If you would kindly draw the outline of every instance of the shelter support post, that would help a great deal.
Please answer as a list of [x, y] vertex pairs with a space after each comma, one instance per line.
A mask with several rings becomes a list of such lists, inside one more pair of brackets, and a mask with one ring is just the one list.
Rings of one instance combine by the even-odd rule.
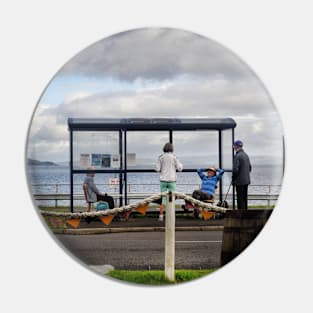
[[73, 133], [74, 132], [70, 131], [70, 209], [72, 214], [74, 211], [74, 203], [73, 196], [74, 192], [73, 181]]
[[173, 143], [173, 132], [171, 129], [169, 132], [169, 142], [172, 143]]
[[124, 156], [123, 154], [124, 162], [124, 171], [123, 169], [124, 177], [123, 181], [124, 187], [124, 205], [126, 205], [128, 204], [127, 193], [127, 132], [125, 129], [124, 134]]
[[122, 195], [123, 191], [123, 176], [122, 172], [123, 164], [123, 157], [122, 155], [123, 151], [123, 147], [122, 143], [123, 137], [122, 130], [119, 130], [119, 162], [120, 160], [119, 168], [120, 172], [119, 173], [119, 192], [121, 196], [120, 195], [119, 201], [119, 205], [122, 206], [123, 204], [123, 199]]
[[[218, 141], [219, 159], [219, 168], [222, 169], [223, 167], [223, 157], [222, 152], [223, 154], [222, 143], [223, 145], [222, 138], [222, 132], [220, 129], [218, 132]], [[220, 188], [219, 196], [219, 200], [222, 201], [223, 195], [223, 187], [222, 178], [219, 182], [219, 190]]]
[[[232, 168], [233, 170], [234, 153], [233, 142], [234, 144], [235, 138], [234, 129], [232, 129], [232, 141], [231, 145], [232, 153]], [[235, 208], [235, 187], [233, 184], [232, 191], [232, 206], [234, 210]]]
[[171, 281], [175, 281], [175, 196], [170, 192], [166, 197], [166, 205], [165, 228], [165, 278]]

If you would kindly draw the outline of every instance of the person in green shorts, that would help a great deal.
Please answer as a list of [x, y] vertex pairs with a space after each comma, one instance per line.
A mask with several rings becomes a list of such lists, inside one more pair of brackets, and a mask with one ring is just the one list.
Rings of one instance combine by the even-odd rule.
[[[176, 187], [176, 171], [182, 171], [183, 167], [182, 163], [181, 163], [173, 152], [173, 144], [169, 143], [166, 143], [163, 148], [163, 154], [158, 157], [156, 165], [156, 171], [160, 173], [160, 188], [161, 192], [170, 191], [175, 191]], [[159, 221], [163, 221], [163, 213], [165, 206], [166, 201], [166, 197], [162, 197], [162, 203], [160, 207]]]

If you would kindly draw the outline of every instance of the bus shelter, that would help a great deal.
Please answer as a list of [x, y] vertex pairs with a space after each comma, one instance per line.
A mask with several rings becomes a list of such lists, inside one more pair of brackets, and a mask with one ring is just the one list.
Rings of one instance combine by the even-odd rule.
[[[88, 167], [92, 164], [94, 173], [112, 173], [117, 176], [120, 206], [128, 204], [129, 200], [127, 186], [129, 173], [150, 173], [155, 171], [152, 163], [147, 165], [141, 164], [133, 165], [137, 155], [127, 143], [131, 142], [142, 145], [142, 150], [148, 150], [141, 134], [151, 134], [151, 140], [160, 140], [160, 151], [155, 157], [155, 161], [165, 142], [173, 142], [175, 153], [177, 145], [183, 151], [189, 151], [188, 161], [193, 158], [193, 150], [202, 152], [207, 149], [208, 153], [215, 149], [216, 164], [227, 172], [232, 172], [234, 132], [237, 123], [231, 118], [68, 118], [68, 125], [70, 144], [70, 203], [71, 213], [74, 209], [74, 174], [89, 173]], [[188, 166], [184, 166], [183, 172], [195, 172], [200, 166]], [[219, 197], [222, 201], [223, 193], [223, 185], [221, 179], [219, 185]], [[193, 144], [185, 144], [186, 140], [192, 143], [195, 137], [201, 138]], [[215, 144], [209, 143], [207, 139], [212, 137]], [[232, 201], [234, 208], [235, 200], [233, 191]]]

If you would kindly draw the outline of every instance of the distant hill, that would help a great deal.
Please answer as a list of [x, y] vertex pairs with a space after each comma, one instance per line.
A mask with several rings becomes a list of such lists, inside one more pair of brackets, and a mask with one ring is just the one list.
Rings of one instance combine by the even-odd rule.
[[28, 165], [35, 166], [58, 166], [58, 164], [54, 163], [55, 162], [45, 161], [40, 161], [32, 159], [27, 159], [27, 160]]

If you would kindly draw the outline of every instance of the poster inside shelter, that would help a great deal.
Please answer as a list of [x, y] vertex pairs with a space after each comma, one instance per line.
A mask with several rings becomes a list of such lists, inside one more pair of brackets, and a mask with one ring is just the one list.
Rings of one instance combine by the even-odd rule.
[[80, 154], [80, 167], [82, 168], [86, 168], [90, 166], [91, 165], [90, 154]]
[[109, 154], [102, 154], [101, 157], [101, 167], [103, 168], [107, 168], [111, 167], [111, 155]]
[[111, 155], [111, 167], [114, 168], [119, 168], [120, 166], [120, 156], [117, 154], [113, 154], [115, 155]]
[[94, 154], [93, 152], [91, 159], [91, 165], [96, 167], [100, 167], [101, 165], [101, 161], [102, 155], [100, 154]]

